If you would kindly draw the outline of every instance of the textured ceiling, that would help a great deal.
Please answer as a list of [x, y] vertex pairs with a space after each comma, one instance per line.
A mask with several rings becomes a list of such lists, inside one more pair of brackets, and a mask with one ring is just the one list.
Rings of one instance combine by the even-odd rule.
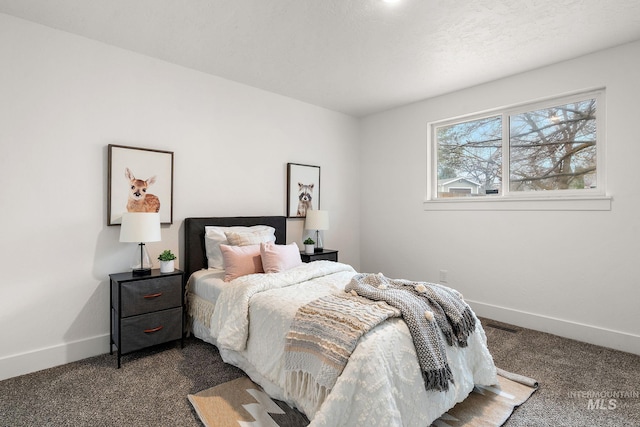
[[0, 0], [0, 13], [4, 13], [266, 90], [355, 116], [362, 116], [628, 42], [640, 39], [640, 0], [401, 0], [392, 4], [375, 0]]

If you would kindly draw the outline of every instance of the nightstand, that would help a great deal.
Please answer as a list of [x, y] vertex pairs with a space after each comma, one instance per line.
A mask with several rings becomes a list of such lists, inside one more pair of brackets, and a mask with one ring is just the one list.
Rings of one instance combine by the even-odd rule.
[[153, 269], [150, 275], [140, 276], [135, 276], [130, 272], [110, 274], [111, 332], [110, 354], [113, 354], [113, 344], [117, 347], [118, 369], [121, 365], [121, 356], [151, 346], [179, 339], [184, 347], [184, 294], [183, 273], [180, 269], [170, 273], [160, 273], [160, 269]]
[[338, 260], [338, 250], [324, 249], [320, 252], [316, 252], [313, 254], [307, 254], [301, 251], [301, 257], [302, 261], [306, 263], [314, 261], [323, 260], [327, 260], [337, 262]]

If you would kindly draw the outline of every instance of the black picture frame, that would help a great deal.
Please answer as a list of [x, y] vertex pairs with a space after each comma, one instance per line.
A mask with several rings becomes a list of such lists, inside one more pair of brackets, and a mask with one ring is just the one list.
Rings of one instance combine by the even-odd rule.
[[[159, 212], [161, 224], [173, 224], [173, 190], [174, 152], [167, 151], [111, 144], [108, 147], [108, 168], [107, 225], [120, 225], [123, 212]], [[136, 191], [142, 188], [149, 191]], [[159, 205], [158, 211], [154, 209]], [[136, 187], [132, 190], [132, 185]]]
[[306, 210], [312, 209], [315, 210], [320, 210], [320, 166], [292, 163], [287, 163], [287, 218], [306, 218]]

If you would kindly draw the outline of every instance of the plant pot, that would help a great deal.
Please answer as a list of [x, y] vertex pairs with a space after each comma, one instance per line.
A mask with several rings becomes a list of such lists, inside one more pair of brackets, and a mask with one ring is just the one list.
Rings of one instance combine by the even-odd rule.
[[174, 260], [169, 260], [171, 261], [160, 261], [160, 269], [161, 273], [169, 273], [173, 272], [175, 268], [174, 265]]
[[314, 254], [315, 246], [314, 244], [309, 244], [305, 245], [305, 254]]

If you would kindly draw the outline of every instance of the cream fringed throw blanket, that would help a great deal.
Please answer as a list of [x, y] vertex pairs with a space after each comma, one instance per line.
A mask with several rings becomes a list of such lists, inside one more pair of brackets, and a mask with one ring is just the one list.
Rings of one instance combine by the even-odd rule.
[[410, 330], [427, 390], [448, 390], [449, 382], [453, 382], [453, 376], [448, 363], [443, 341], [440, 334], [441, 331], [449, 346], [467, 347], [467, 337], [475, 330], [475, 316], [470, 308], [464, 301], [460, 293], [450, 288], [436, 284], [389, 279], [381, 274], [360, 274], [355, 276], [345, 288], [346, 292], [354, 292], [361, 296], [377, 301], [384, 301], [388, 304], [401, 310], [403, 319]]
[[387, 318], [400, 316], [401, 311], [381, 301], [375, 301], [344, 293], [346, 294], [331, 294], [313, 301], [303, 306], [297, 311], [286, 338], [285, 351], [285, 369], [287, 373], [285, 393], [291, 396], [305, 396], [319, 406], [333, 387], [338, 377], [342, 372], [360, 337]]
[[388, 318], [402, 316], [412, 336], [426, 389], [445, 391], [449, 389], [449, 382], [453, 382], [453, 375], [448, 363], [442, 334], [449, 346], [467, 347], [467, 337], [475, 330], [475, 316], [458, 291], [436, 284], [389, 279], [380, 274], [357, 274], [345, 288], [345, 294], [333, 294], [313, 301], [303, 306], [297, 311], [286, 338], [285, 353], [286, 386], [285, 393], [288, 397], [294, 395], [305, 396], [316, 404], [322, 403], [343, 370], [360, 337]]

